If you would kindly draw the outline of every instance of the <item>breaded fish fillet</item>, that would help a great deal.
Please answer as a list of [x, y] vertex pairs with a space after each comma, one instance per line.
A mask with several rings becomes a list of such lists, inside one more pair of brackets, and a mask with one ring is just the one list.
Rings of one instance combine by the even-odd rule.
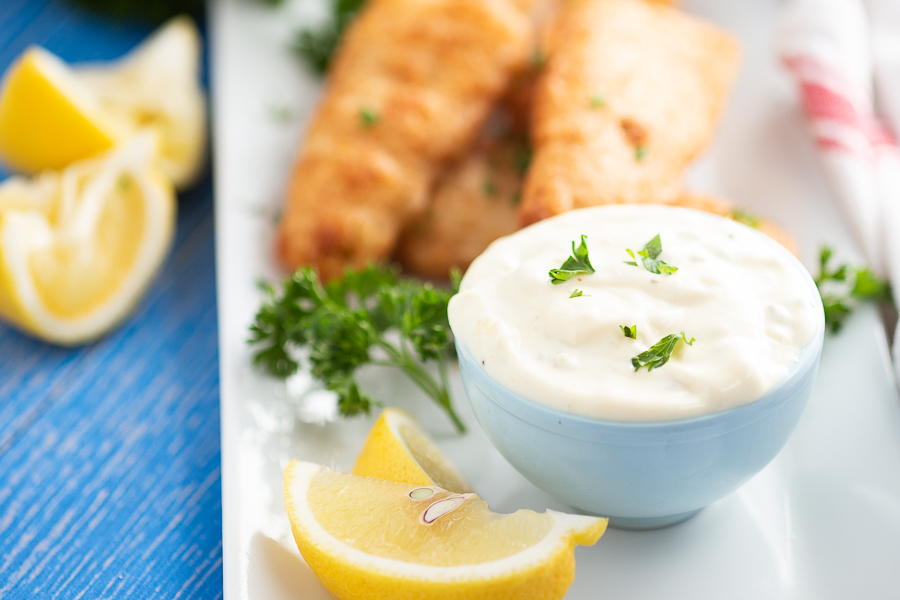
[[550, 35], [549, 58], [538, 81], [532, 118], [534, 157], [525, 184], [520, 214], [523, 225], [575, 208], [608, 203], [645, 202], [671, 202], [681, 193], [684, 168], [709, 144], [739, 62], [739, 47], [731, 36], [702, 21], [667, 5], [636, 0], [569, 0], [558, 13]]
[[445, 173], [436, 186], [432, 204], [402, 235], [396, 256], [405, 270], [426, 277], [446, 279], [451, 268], [456, 267], [463, 270], [497, 238], [513, 233], [518, 229], [518, 208], [524, 171], [528, 158], [528, 149], [524, 143], [507, 136], [503, 139], [485, 141]]
[[530, 0], [370, 0], [348, 29], [333, 63], [324, 95], [294, 166], [287, 192], [287, 205], [280, 227], [277, 250], [285, 266], [315, 265], [324, 279], [340, 275], [346, 267], [358, 267], [390, 256], [402, 227], [425, 209], [430, 187], [444, 167], [470, 146], [497, 98], [505, 91], [511, 77], [527, 63], [531, 37]]

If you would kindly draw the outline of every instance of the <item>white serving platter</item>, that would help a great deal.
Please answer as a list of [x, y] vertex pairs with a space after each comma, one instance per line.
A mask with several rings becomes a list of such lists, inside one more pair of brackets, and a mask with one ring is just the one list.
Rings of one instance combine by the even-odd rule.
[[[876, 311], [867, 309], [854, 316], [840, 335], [827, 338], [815, 393], [795, 435], [775, 461], [741, 489], [681, 525], [653, 532], [610, 531], [596, 546], [577, 550], [577, 575], [567, 599], [753, 599], [900, 599], [900, 406], [889, 364], [885, 336]], [[298, 554], [282, 504], [282, 471], [291, 457], [349, 470], [373, 418], [318, 425], [303, 422], [319, 395], [303, 396], [308, 383], [301, 375], [288, 385], [253, 371], [245, 339], [260, 298], [255, 282], [282, 276], [271, 254], [274, 224], [281, 209], [283, 186], [305, 122], [314, 107], [321, 86], [289, 50], [294, 29], [325, 14], [321, 0], [292, 0], [275, 9], [255, 0], [213, 0], [211, 12], [221, 396], [224, 584], [226, 600], [330, 599]], [[805, 264], [814, 268], [819, 244], [829, 242], [843, 258], [858, 259], [859, 253], [828, 190], [805, 128], [792, 85], [777, 63], [771, 42], [780, 5], [778, 0], [690, 0], [684, 9], [708, 18], [740, 36], [744, 46], [744, 65], [715, 145], [691, 172], [692, 188], [726, 196], [789, 227], [797, 237]], [[378, 396], [394, 399], [416, 414], [494, 510], [565, 508], [522, 478], [489, 443], [470, 412], [456, 372], [452, 382], [456, 405], [471, 432], [458, 438], [442, 415], [401, 379], [374, 372], [368, 380]]]

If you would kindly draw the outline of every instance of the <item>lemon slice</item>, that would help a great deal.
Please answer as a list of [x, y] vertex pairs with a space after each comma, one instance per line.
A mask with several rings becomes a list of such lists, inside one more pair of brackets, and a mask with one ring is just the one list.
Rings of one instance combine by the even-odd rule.
[[426, 486], [436, 486], [456, 492], [467, 492], [472, 491], [459, 472], [442, 453], [436, 444], [406, 412], [388, 407], [382, 413], [371, 430], [353, 468], [352, 474]]
[[37, 47], [30, 48], [6, 71], [0, 92], [0, 159], [15, 171], [32, 174], [48, 169], [61, 169], [76, 160], [88, 158], [126, 140], [139, 131], [154, 128], [160, 137], [160, 167], [180, 190], [193, 184], [204, 166], [206, 142], [206, 120], [204, 95], [199, 83], [200, 37], [192, 21], [186, 17], [179, 17], [166, 24], [122, 59], [109, 63], [70, 67], [53, 54]]
[[285, 502], [295, 539], [306, 562], [328, 590], [340, 600], [442, 599], [491, 599], [546, 600], [563, 598], [574, 577], [574, 546], [594, 544], [606, 530], [607, 520], [603, 518], [571, 515], [550, 511], [541, 514], [522, 509], [510, 515], [495, 514], [475, 494], [459, 494], [431, 486], [419, 486], [340, 473], [314, 464], [292, 461], [285, 471]]
[[25, 331], [51, 342], [69, 345], [81, 343], [100, 336], [127, 315], [159, 267], [170, 246], [174, 229], [175, 195], [170, 183], [156, 168], [156, 135], [148, 133], [135, 136], [129, 143], [96, 158], [74, 163], [61, 172], [47, 172], [33, 180], [13, 176], [0, 186], [0, 315]]

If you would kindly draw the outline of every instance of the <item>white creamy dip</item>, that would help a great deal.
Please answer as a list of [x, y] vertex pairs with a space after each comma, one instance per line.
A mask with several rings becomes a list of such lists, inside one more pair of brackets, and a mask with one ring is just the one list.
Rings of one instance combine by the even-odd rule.
[[[785, 379], [802, 350], [824, 326], [821, 301], [809, 275], [789, 252], [757, 231], [732, 220], [690, 209], [655, 205], [610, 205], [571, 211], [536, 224], [493, 243], [470, 267], [449, 306], [450, 324], [459, 344], [501, 385], [533, 401], [574, 414], [615, 421], [665, 421], [712, 413], [757, 400]], [[691, 347], [680, 341], [667, 363], [653, 370], [634, 370], [631, 359], [667, 335], [682, 332], [696, 339]], [[584, 234], [594, 272], [552, 286], [548, 272], [561, 266], [572, 253], [572, 242], [579, 243]], [[641, 266], [628, 265], [627, 247], [636, 252], [659, 233], [663, 248], [659, 259], [679, 269], [673, 275], [653, 274]], [[627, 339], [619, 327], [637, 325], [637, 339]], [[584, 296], [569, 298], [577, 288]]]

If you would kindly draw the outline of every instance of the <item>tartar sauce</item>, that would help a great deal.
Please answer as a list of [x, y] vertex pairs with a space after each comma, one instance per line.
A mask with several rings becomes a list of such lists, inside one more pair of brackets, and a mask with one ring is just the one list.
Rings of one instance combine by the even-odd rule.
[[[501, 385], [530, 400], [574, 414], [615, 421], [665, 421], [713, 413], [757, 400], [785, 379], [802, 350], [824, 326], [821, 302], [809, 275], [788, 251], [744, 224], [691, 209], [654, 205], [611, 205], [571, 211], [536, 224], [493, 243], [470, 267], [449, 306], [450, 324], [459, 344]], [[636, 371], [630, 360], [670, 334], [684, 333], [692, 346], [680, 340], [667, 363], [651, 371], [645, 367]], [[577, 275], [561, 285], [552, 285], [548, 271], [559, 268], [580, 242], [584, 234], [594, 273]], [[671, 275], [653, 274], [644, 267], [638, 254], [636, 267], [626, 250], [640, 251], [658, 233], [663, 247], [658, 259], [678, 269]], [[637, 339], [628, 339], [619, 326], [636, 326]], [[582, 296], [569, 297], [578, 289]]]

